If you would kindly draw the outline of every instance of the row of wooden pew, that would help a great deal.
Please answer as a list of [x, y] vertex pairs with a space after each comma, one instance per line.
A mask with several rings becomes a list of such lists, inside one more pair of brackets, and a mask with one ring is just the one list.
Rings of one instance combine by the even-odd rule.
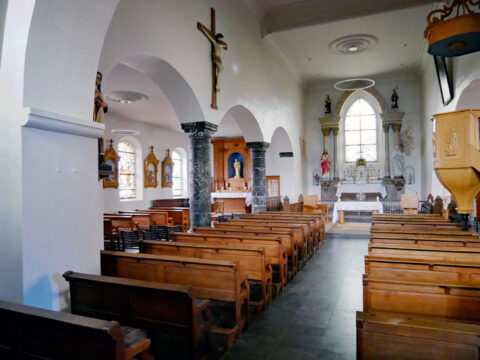
[[267, 213], [247, 216], [224, 223], [215, 222], [211, 228], [195, 228], [189, 233], [178, 232], [173, 234], [171, 242], [145, 240], [140, 242], [139, 253], [108, 251], [101, 251], [101, 276], [68, 272], [63, 275], [70, 284], [71, 310], [75, 314], [117, 321], [123, 325], [167, 334], [184, 340], [189, 345], [180, 347], [182, 350], [189, 349], [187, 356], [177, 354], [172, 358], [204, 358], [211, 354], [212, 333], [222, 335], [229, 347], [250, 323], [252, 316], [259, 316], [272, 300], [273, 294], [278, 295], [293, 277], [320, 247], [324, 240], [324, 216], [315, 214], [289, 213]]
[[357, 359], [479, 359], [480, 341], [480, 241], [477, 233], [462, 231], [460, 225], [436, 215], [391, 215], [384, 214], [373, 216], [369, 248], [365, 261], [365, 273], [363, 278], [364, 298], [363, 312], [357, 312]]

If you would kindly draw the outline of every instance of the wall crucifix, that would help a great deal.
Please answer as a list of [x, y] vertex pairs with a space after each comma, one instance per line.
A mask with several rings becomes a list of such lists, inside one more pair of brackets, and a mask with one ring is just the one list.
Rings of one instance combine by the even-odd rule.
[[211, 43], [212, 69], [212, 99], [211, 108], [218, 110], [217, 101], [217, 94], [220, 90], [219, 85], [219, 78], [220, 74], [223, 70], [223, 66], [221, 57], [222, 49], [227, 50], [227, 44], [222, 40], [224, 36], [220, 33], [216, 33], [215, 24], [215, 12], [214, 8], [211, 8], [211, 29], [209, 29], [199, 22], [197, 23], [197, 27], [208, 39]]

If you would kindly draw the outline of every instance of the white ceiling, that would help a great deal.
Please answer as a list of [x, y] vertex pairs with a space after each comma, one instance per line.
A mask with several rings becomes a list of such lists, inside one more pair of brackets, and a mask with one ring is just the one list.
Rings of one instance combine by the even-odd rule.
[[[117, 64], [102, 83], [102, 92], [105, 100], [109, 106], [109, 113], [120, 117], [164, 127], [174, 131], [182, 132], [180, 124], [175, 112], [167, 98], [159, 86], [152, 81], [148, 76], [124, 64]], [[138, 92], [148, 96], [147, 100], [140, 101], [129, 104], [124, 104], [111, 101], [106, 98], [111, 91], [125, 90]]]
[[[425, 25], [426, 16], [430, 10], [431, 4], [417, 7], [409, 8], [351, 19], [327, 23], [280, 32], [275, 34], [283, 49], [294, 64], [303, 79], [310, 80], [318, 78], [325, 79], [338, 79], [376, 75], [414, 69], [418, 66], [424, 44], [423, 32]], [[335, 39], [352, 34], [369, 34], [378, 38], [378, 44], [372, 50], [350, 55], [339, 55], [331, 52], [327, 46]]]

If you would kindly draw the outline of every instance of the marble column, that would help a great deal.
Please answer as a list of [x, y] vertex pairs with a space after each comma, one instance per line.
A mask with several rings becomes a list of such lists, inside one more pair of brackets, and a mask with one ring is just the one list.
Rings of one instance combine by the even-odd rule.
[[191, 226], [211, 227], [211, 182], [210, 145], [211, 136], [219, 127], [215, 124], [203, 121], [199, 122], [181, 124], [183, 130], [189, 135], [190, 141], [189, 151], [190, 167], [189, 181], [190, 183], [190, 212]]
[[386, 123], [388, 124], [383, 124], [384, 135], [385, 141], [385, 172], [384, 177], [386, 178], [390, 178], [390, 153], [389, 136], [389, 132], [390, 124]]
[[330, 127], [322, 127], [323, 139], [324, 150], [327, 150], [327, 153], [329, 150], [329, 137], [331, 129]]
[[246, 142], [247, 146], [251, 151], [251, 162], [252, 184], [252, 213], [258, 213], [266, 210], [266, 199], [267, 195], [266, 182], [266, 161], [265, 157], [266, 151], [269, 146], [269, 143], [263, 142]]
[[338, 139], [339, 127], [333, 127], [332, 130], [334, 137], [334, 143], [333, 162], [334, 166], [333, 167], [333, 180], [338, 180], [339, 178], [339, 167], [338, 169], [339, 164], [337, 156], [338, 156]]

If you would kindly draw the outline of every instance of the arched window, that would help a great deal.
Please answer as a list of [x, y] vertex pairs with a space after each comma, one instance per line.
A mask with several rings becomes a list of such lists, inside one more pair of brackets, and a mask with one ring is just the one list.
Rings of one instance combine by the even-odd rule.
[[136, 191], [136, 150], [134, 145], [126, 141], [121, 141], [118, 146], [118, 154], [120, 158], [119, 163], [119, 194], [120, 200], [136, 199], [137, 196]]
[[183, 197], [187, 196], [187, 182], [186, 176], [187, 170], [186, 155], [183, 149], [179, 148], [172, 151], [173, 170], [172, 175], [172, 193], [173, 197]]
[[377, 116], [373, 108], [367, 101], [362, 98], [358, 98], [350, 107], [346, 113], [345, 118], [345, 162], [351, 163], [356, 161], [357, 159], [362, 158], [368, 161], [377, 161]]

